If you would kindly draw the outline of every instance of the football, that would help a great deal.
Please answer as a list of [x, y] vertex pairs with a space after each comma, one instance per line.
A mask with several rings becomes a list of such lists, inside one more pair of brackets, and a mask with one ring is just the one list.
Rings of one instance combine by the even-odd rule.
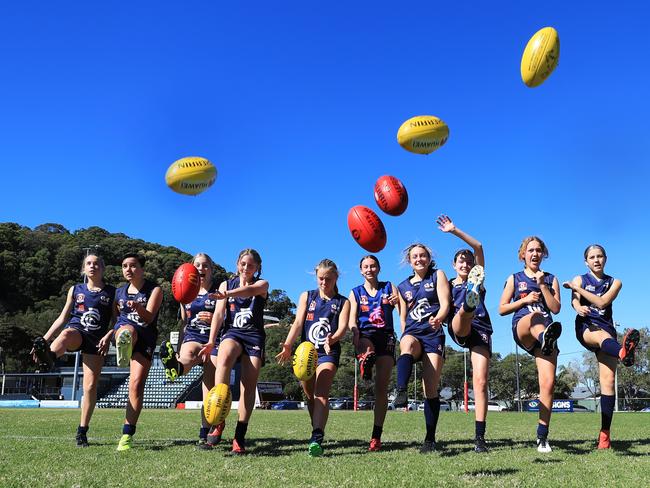
[[165, 176], [166, 183], [170, 189], [178, 193], [188, 195], [198, 195], [213, 185], [216, 179], [217, 173], [216, 167], [207, 159], [200, 157], [185, 157], [174, 162], [168, 169]]
[[446, 123], [440, 119], [434, 116], [425, 115], [413, 117], [404, 122], [399, 129], [397, 135], [398, 142], [405, 150], [418, 154], [429, 154], [436, 150], [446, 143], [449, 136], [449, 129]]
[[210, 425], [217, 425], [224, 421], [230, 412], [232, 399], [229, 384], [221, 383], [213, 387], [208, 393], [203, 405], [205, 418]]
[[191, 303], [198, 295], [200, 288], [200, 276], [198, 270], [193, 264], [185, 263], [178, 267], [173, 276], [171, 284], [172, 288], [172, 292], [175, 300], [183, 304]]
[[536, 87], [543, 83], [546, 79], [554, 70], [558, 64], [560, 45], [558, 33], [553, 27], [544, 27], [535, 33], [528, 42], [524, 50], [521, 61], [521, 76], [524, 83], [529, 87]]
[[367, 207], [359, 205], [349, 209], [347, 220], [349, 229], [353, 237], [360, 246], [369, 252], [379, 252], [385, 247], [387, 240], [386, 232], [383, 224], [375, 212]]
[[317, 352], [312, 342], [305, 341], [298, 346], [294, 354], [292, 363], [294, 375], [301, 381], [307, 381], [315, 374], [317, 365]]
[[408, 205], [408, 194], [405, 187], [400, 180], [395, 177], [389, 175], [385, 175], [378, 178], [374, 188], [374, 197], [376, 202], [380, 209], [389, 215], [394, 216], [398, 216], [404, 213]]

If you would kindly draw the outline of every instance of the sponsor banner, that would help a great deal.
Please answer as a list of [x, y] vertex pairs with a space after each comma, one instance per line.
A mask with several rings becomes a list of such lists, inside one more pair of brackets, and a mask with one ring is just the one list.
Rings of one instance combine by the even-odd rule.
[[41, 408], [79, 408], [79, 401], [55, 400], [43, 400], [39, 402]]
[[185, 407], [183, 407], [187, 410], [188, 409], [194, 410], [203, 408], [202, 407], [202, 401], [186, 401], [185, 403]]
[[[573, 412], [573, 408], [574, 400], [554, 400], [552, 406], [552, 412]], [[540, 404], [539, 400], [531, 400], [527, 402], [527, 410], [533, 412], [538, 412], [539, 410]]]

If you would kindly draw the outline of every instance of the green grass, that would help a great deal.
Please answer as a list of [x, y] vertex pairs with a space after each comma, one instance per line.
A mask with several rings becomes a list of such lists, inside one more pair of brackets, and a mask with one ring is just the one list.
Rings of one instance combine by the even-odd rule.
[[372, 412], [332, 412], [326, 432], [325, 456], [313, 460], [305, 454], [310, 431], [308, 414], [303, 411], [255, 411], [249, 427], [249, 456], [228, 457], [235, 415], [229, 417], [224, 444], [211, 451], [195, 451], [199, 413], [195, 411], [145, 410], [141, 415], [133, 451], [116, 453], [124, 412], [120, 410], [96, 410], [89, 434], [91, 448], [77, 449], [73, 442], [80, 412], [72, 410], [0, 410], [0, 487], [79, 486], [171, 488], [229, 486], [255, 487], [270, 486], [325, 486], [331, 488], [401, 486], [583, 486], [650, 486], [650, 414], [632, 413], [614, 415], [613, 449], [606, 451], [593, 450], [601, 419], [598, 414], [557, 414], [553, 416], [550, 439], [554, 452], [548, 455], [538, 454], [534, 448], [536, 418], [533, 414], [493, 413], [488, 416], [488, 439], [492, 452], [480, 456], [472, 452], [473, 417], [462, 413], [441, 412], [438, 434], [441, 451], [430, 455], [420, 455], [418, 449], [424, 434], [422, 412], [389, 412], [384, 429], [382, 453], [368, 453], [367, 447], [372, 425]]

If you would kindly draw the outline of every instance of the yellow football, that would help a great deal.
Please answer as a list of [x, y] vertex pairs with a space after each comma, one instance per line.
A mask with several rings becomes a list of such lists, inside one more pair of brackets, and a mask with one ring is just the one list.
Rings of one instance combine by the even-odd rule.
[[535, 33], [528, 42], [524, 50], [521, 61], [521, 76], [524, 83], [529, 87], [536, 87], [543, 83], [548, 76], [552, 73], [558, 64], [560, 51], [560, 43], [557, 31], [552, 27], [544, 27]]
[[417, 154], [429, 154], [441, 147], [447, 140], [449, 136], [449, 129], [446, 123], [437, 117], [425, 115], [426, 116], [416, 116], [409, 119], [402, 124], [398, 131], [397, 136], [398, 143], [406, 150]]
[[316, 371], [317, 365], [317, 352], [312, 342], [305, 341], [298, 346], [294, 354], [292, 363], [294, 375], [301, 381], [306, 381], [312, 378]]
[[207, 398], [204, 398], [204, 406], [203, 404], [205, 418], [210, 425], [217, 425], [224, 421], [230, 412], [232, 399], [229, 384], [221, 383], [213, 387], [208, 393]]
[[211, 186], [215, 182], [217, 174], [216, 167], [207, 159], [200, 157], [185, 157], [174, 162], [168, 169], [165, 176], [166, 184], [175, 192], [187, 195], [197, 195]]

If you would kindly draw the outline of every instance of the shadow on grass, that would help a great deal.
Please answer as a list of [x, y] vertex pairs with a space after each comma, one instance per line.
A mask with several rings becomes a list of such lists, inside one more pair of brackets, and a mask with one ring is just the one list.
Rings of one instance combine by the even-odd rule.
[[632, 449], [639, 448], [643, 446], [647, 447], [650, 443], [650, 437], [645, 439], [639, 439], [632, 441], [620, 440], [611, 442], [611, 450], [615, 452], [616, 455], [620, 456], [643, 457], [647, 457], [649, 453], [645, 452], [637, 452], [630, 450]]
[[518, 473], [521, 470], [510, 468], [504, 468], [500, 469], [493, 469], [475, 470], [466, 472], [461, 474], [461, 476], [468, 477], [497, 477], [511, 475]]

